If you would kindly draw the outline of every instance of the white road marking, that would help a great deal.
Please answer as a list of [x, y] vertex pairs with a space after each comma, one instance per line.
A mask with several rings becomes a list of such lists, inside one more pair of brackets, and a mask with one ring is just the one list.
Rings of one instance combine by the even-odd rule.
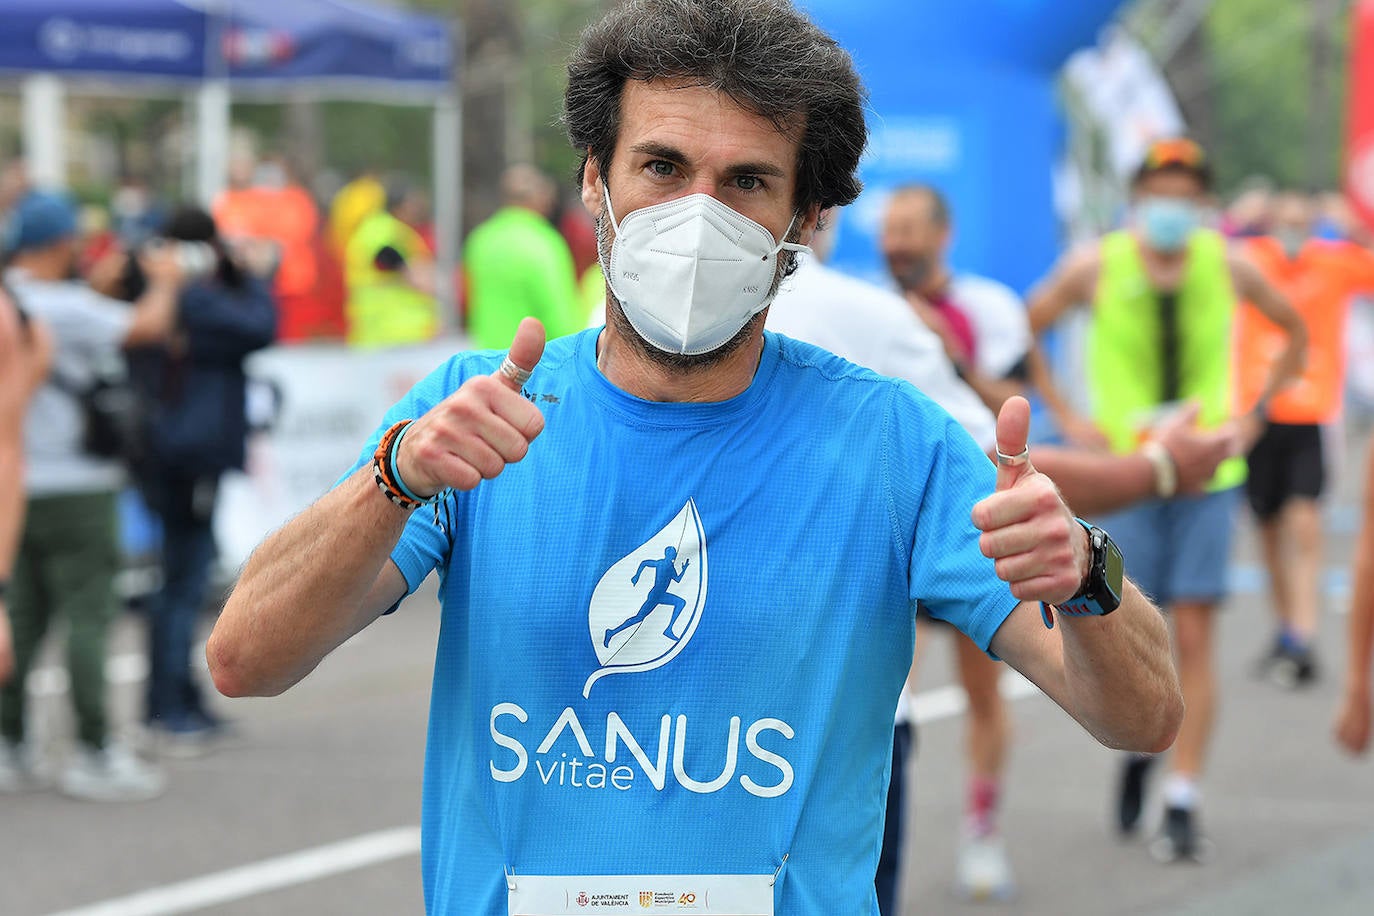
[[366, 834], [358, 837], [277, 857], [79, 908], [63, 911], [51, 916], [171, 916], [267, 892], [418, 853], [420, 849], [420, 830], [416, 825]]
[[[967, 710], [967, 697], [962, 687], [957, 685], [948, 685], [916, 694], [912, 701], [912, 721], [919, 725], [961, 715]], [[1039, 693], [1039, 688], [1015, 672], [1007, 672], [1001, 680], [1000, 689], [1004, 699], [1013, 700]]]

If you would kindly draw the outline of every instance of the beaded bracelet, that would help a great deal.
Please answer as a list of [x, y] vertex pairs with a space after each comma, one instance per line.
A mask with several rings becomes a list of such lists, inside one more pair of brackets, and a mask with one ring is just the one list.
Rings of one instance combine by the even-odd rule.
[[373, 457], [374, 479], [379, 489], [395, 504], [406, 510], [410, 510], [437, 503], [443, 491], [427, 498], [420, 497], [405, 485], [396, 468], [396, 459], [401, 439], [413, 420], [407, 419], [393, 424], [382, 436]]

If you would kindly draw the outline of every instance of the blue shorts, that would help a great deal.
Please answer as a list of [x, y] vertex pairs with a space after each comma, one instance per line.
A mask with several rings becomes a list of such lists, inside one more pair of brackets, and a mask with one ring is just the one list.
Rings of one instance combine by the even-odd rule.
[[1175, 602], [1221, 602], [1227, 594], [1230, 555], [1238, 506], [1243, 488], [1237, 487], [1208, 494], [1147, 502], [1098, 520], [1097, 524], [1111, 535], [1123, 554], [1126, 574], [1141, 590], [1162, 607]]

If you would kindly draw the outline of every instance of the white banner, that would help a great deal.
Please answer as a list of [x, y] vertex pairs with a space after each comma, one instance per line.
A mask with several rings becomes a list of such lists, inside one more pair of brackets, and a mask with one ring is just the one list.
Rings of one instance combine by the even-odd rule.
[[250, 417], [255, 413], [264, 382], [280, 393], [279, 412], [271, 431], [250, 437], [246, 473], [225, 475], [214, 525], [223, 566], [235, 571], [264, 536], [320, 497], [354, 463], [367, 439], [380, 423], [385, 412], [415, 384], [452, 355], [469, 347], [466, 339], [450, 338], [415, 347], [359, 350], [332, 345], [271, 348], [250, 357]]
[[1110, 147], [1110, 158], [1117, 177], [1125, 179], [1139, 166], [1151, 142], [1162, 137], [1176, 136], [1184, 132], [1185, 126], [1180, 110], [1165, 79], [1146, 51], [1122, 29], [1113, 29], [1101, 46], [1075, 52], [1065, 67], [1065, 76], [1107, 136]]

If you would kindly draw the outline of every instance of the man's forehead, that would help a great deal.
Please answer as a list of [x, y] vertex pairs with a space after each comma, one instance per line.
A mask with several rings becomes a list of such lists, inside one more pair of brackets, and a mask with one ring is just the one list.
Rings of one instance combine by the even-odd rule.
[[930, 196], [923, 193], [905, 191], [894, 194], [890, 197], [886, 208], [885, 219], [888, 223], [905, 225], [934, 222], [934, 204]]
[[654, 80], [629, 80], [623, 90], [618, 151], [639, 149], [674, 150], [687, 159], [713, 158], [771, 165], [787, 174], [794, 172], [802, 132], [795, 126], [781, 127], [772, 120], [743, 106], [725, 92], [684, 81]]

